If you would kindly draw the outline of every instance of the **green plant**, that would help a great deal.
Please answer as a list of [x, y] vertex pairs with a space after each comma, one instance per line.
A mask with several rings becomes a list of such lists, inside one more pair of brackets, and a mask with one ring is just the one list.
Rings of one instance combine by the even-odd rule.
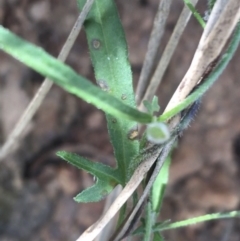
[[[61, 87], [105, 112], [109, 134], [117, 164], [116, 168], [93, 162], [75, 154], [61, 151], [56, 154], [73, 165], [88, 172], [97, 178], [96, 184], [80, 193], [74, 198], [78, 202], [96, 202], [106, 197], [119, 183], [124, 189], [109, 209], [106, 215], [101, 218], [97, 224], [82, 235], [78, 240], [92, 240], [121, 208], [118, 224], [122, 228], [114, 240], [118, 240], [130, 234], [142, 234], [145, 240], [151, 240], [152, 236], [156, 240], [163, 240], [160, 231], [185, 226], [198, 222], [220, 218], [238, 217], [240, 213], [236, 211], [225, 214], [212, 214], [197, 218], [175, 223], [166, 222], [157, 223], [157, 217], [160, 211], [164, 195], [164, 191], [168, 181], [168, 175], [170, 160], [169, 154], [179, 134], [188, 127], [194, 113], [199, 100], [202, 96], [217, 79], [230, 61], [238, 46], [240, 39], [239, 8], [239, 1], [230, 1], [223, 6], [218, 1], [215, 5], [223, 11], [216, 18], [212, 18], [215, 24], [207, 23], [205, 28], [205, 22], [197, 12], [193, 4], [186, 0], [185, 2], [205, 29], [191, 66], [178, 89], [162, 115], [158, 116], [153, 115], [159, 108], [157, 99], [150, 90], [157, 83], [150, 82], [148, 95], [138, 98], [145, 101], [140, 104], [140, 110], [147, 109], [147, 113], [137, 110], [132, 83], [132, 76], [128, 56], [127, 46], [123, 30], [114, 1], [110, 0], [99, 0], [93, 1], [77, 0], [79, 9], [86, 14], [84, 24], [91, 58], [98, 88], [89, 81], [58, 60], [52, 57], [43, 50], [21, 39], [4, 27], [0, 27], [0, 48], [28, 66], [45, 76]], [[149, 195], [150, 199], [146, 203], [146, 213], [143, 224], [135, 230], [130, 228], [136, 224], [145, 199]], [[128, 218], [124, 204], [132, 195], [135, 206]], [[139, 123], [147, 125], [147, 131], [142, 136], [140, 142], [136, 137]], [[145, 190], [139, 199], [135, 191], [140, 182]], [[170, 1], [162, 1], [159, 8], [166, 8], [169, 12]], [[231, 35], [231, 40], [223, 56], [221, 52]], [[219, 34], [218, 29], [228, 29], [223, 33]], [[149, 77], [147, 76], [143, 81], [143, 86]], [[163, 26], [167, 16], [163, 16]], [[209, 6], [213, 7], [214, 2], [212, 0]], [[223, 20], [229, 18], [229, 23]], [[210, 55], [208, 49], [212, 50]], [[231, 34], [236, 29], [232, 37]]]

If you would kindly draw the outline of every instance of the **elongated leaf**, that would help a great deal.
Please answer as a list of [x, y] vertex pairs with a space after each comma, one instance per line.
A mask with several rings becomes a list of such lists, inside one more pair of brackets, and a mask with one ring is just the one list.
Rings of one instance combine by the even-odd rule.
[[114, 169], [101, 163], [95, 162], [90, 161], [76, 154], [71, 153], [64, 151], [58, 151], [57, 155], [71, 164], [75, 166], [80, 169], [84, 170], [89, 173], [96, 177], [96, 184], [86, 189], [77, 195], [74, 199], [74, 201], [87, 203], [88, 202], [96, 202], [101, 200], [106, 197], [105, 196], [109, 194], [117, 184], [121, 183], [121, 180], [117, 171]]
[[163, 236], [159, 233], [154, 233], [153, 241], [164, 241], [164, 240]]
[[165, 189], [168, 182], [169, 170], [171, 160], [170, 155], [166, 161], [165, 161], [161, 170], [159, 173], [157, 178], [153, 185], [151, 192], [151, 199], [152, 207], [152, 211], [156, 213], [159, 213], [163, 200]]
[[[132, 83], [132, 75], [129, 63], [127, 46], [123, 30], [114, 1], [112, 0], [95, 0], [91, 10], [89, 13], [84, 25], [85, 26], [90, 54], [95, 73], [95, 77], [97, 82], [100, 87], [110, 94], [114, 96], [124, 103], [134, 108], [135, 108], [135, 101]], [[136, 122], [121, 118], [120, 116], [116, 117], [107, 114], [106, 116], [108, 124], [109, 135], [112, 143], [119, 170], [122, 174], [126, 183], [131, 173], [128, 171], [130, 162], [139, 150], [139, 142], [134, 140], [136, 133], [137, 124]], [[78, 0], [79, 9], [81, 10], [87, 0]]]
[[120, 175], [118, 175], [118, 172], [114, 169], [109, 166], [103, 164], [98, 162], [94, 162], [87, 159], [76, 154], [64, 151], [59, 151], [55, 154], [63, 159], [73, 165], [80, 169], [84, 170], [101, 180], [110, 181], [113, 183], [121, 183]]
[[[168, 220], [164, 222], [158, 223], [154, 226], [153, 231], [155, 232], [159, 232], [172, 229], [185, 227], [199, 223], [203, 222], [216, 220], [220, 219], [231, 218], [239, 218], [240, 216], [240, 211], [232, 211], [230, 212], [214, 213], [201, 216], [192, 218], [185, 220], [174, 222], [170, 222], [170, 220]], [[132, 233], [135, 235], [137, 235], [144, 234], [144, 230], [143, 226], [141, 226]]]
[[8, 30], [1, 26], [0, 27], [0, 48], [4, 51], [39, 73], [49, 78], [57, 84], [69, 92], [77, 96], [94, 105], [98, 108], [110, 114], [126, 119], [135, 120], [139, 122], [146, 123], [151, 122], [152, 117], [150, 115], [140, 112], [133, 108], [128, 105], [126, 105], [117, 99], [101, 90], [92, 84], [83, 77], [79, 75], [75, 72], [69, 67], [53, 57], [48, 54], [42, 49], [20, 38]]
[[154, 96], [151, 102], [147, 100], [144, 100], [143, 103], [149, 114], [153, 115], [155, 113], [153, 112], [158, 112], [160, 109], [160, 107], [158, 103], [158, 97], [156, 96]]
[[164, 223], [156, 224], [156, 227], [154, 227], [154, 231], [158, 232], [160, 231], [172, 229], [184, 227], [195, 224], [207, 221], [215, 220], [219, 219], [230, 218], [235, 218], [240, 217], [240, 211], [230, 211], [232, 212], [218, 213], [214, 213], [201, 216], [185, 220], [172, 223]]
[[81, 203], [97, 202], [102, 200], [103, 199], [114, 189], [115, 185], [111, 185], [109, 182], [105, 182], [101, 180], [97, 179], [97, 180], [96, 184], [84, 190], [75, 197], [74, 198], [75, 201]]
[[205, 22], [201, 16], [197, 11], [195, 7], [193, 5], [189, 0], [184, 0], [185, 3], [188, 7], [194, 16], [202, 27], [203, 28], [205, 28], [206, 23]]

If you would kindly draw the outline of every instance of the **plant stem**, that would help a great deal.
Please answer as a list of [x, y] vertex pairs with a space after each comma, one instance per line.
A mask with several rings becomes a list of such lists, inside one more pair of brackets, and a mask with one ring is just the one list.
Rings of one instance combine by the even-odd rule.
[[213, 71], [196, 90], [185, 99], [178, 104], [174, 107], [160, 116], [157, 121], [165, 121], [171, 118], [175, 115], [183, 110], [195, 101], [202, 97], [205, 92], [212, 86], [222, 73], [232, 58], [237, 49], [239, 45], [240, 39], [240, 23], [238, 23], [233, 37], [226, 52], [223, 56], [219, 63]]
[[137, 87], [136, 94], [136, 100], [137, 104], [139, 104], [144, 94], [145, 89], [148, 83], [148, 81], [150, 77], [157, 54], [157, 51], [161, 42], [161, 39], [164, 33], [166, 20], [169, 14], [171, 4], [172, 0], [161, 0], [158, 9], [157, 13], [154, 20], [154, 23], [150, 38], [146, 55], [141, 72]]
[[[144, 110], [143, 100], [146, 100], [151, 101], [151, 100], [156, 92], [158, 87], [160, 84], [162, 80], [164, 74], [168, 66], [172, 56], [178, 44], [184, 30], [189, 20], [192, 13], [191, 12], [187, 6], [184, 6], [177, 23], [169, 40], [166, 47], [165, 48], [160, 60], [154, 73], [152, 77], [142, 100], [142, 102], [139, 107], [140, 110]], [[199, 0], [192, 0], [193, 7], [194, 6], [195, 6], [198, 1]]]
[[[118, 235], [115, 241], [119, 240], [122, 236], [124, 236], [128, 229], [131, 224], [132, 226], [132, 223], [139, 209], [142, 205], [147, 196], [148, 195], [151, 188], [158, 175], [158, 174], [162, 167], [169, 153], [170, 152], [175, 141], [176, 136], [171, 139], [163, 147], [158, 147], [161, 152], [157, 159], [157, 163], [152, 175], [151, 176], [145, 188], [143, 193], [134, 209], [126, 222], [123, 227], [121, 231]], [[142, 162], [140, 165], [143, 164]]]
[[148, 200], [146, 210], [145, 228], [144, 241], [149, 241], [151, 240], [152, 232], [153, 219], [152, 214], [151, 204]]

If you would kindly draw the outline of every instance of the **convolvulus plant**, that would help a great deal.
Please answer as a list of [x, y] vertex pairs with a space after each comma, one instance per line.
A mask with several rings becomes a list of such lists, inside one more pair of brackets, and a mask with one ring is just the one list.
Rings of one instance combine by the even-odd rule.
[[[191, 1], [185, 0], [186, 5], [181, 14], [167, 46], [152, 77], [151, 75], [158, 45], [163, 34], [164, 27], [171, 4], [170, 0], [162, 0], [159, 5], [145, 60], [137, 89], [137, 96], [134, 95], [131, 69], [128, 58], [128, 50], [123, 29], [118, 14], [116, 6], [113, 0], [77, 0], [78, 6], [81, 12], [79, 22], [84, 24], [91, 59], [98, 87], [60, 61], [65, 61], [66, 55], [60, 55], [59, 60], [55, 59], [43, 50], [20, 38], [2, 26], [0, 28], [0, 48], [31, 68], [48, 78], [46, 83], [45, 93], [49, 90], [52, 81], [70, 93], [75, 95], [90, 103], [105, 112], [109, 134], [117, 164], [115, 168], [91, 161], [72, 153], [59, 151], [57, 155], [78, 168], [85, 170], [96, 178], [96, 183], [73, 198], [78, 202], [97, 202], [106, 197], [117, 185], [121, 185], [123, 189], [104, 215], [98, 221], [79, 237], [78, 241], [93, 240], [120, 210], [118, 224], [112, 232], [112, 240], [119, 240], [130, 235], [143, 235], [143, 240], [162, 240], [161, 231], [174, 228], [182, 227], [199, 222], [216, 219], [240, 216], [240, 212], [217, 213], [174, 223], [168, 221], [157, 223], [157, 217], [161, 209], [165, 188], [168, 182], [168, 174], [170, 162], [170, 153], [174, 144], [178, 137], [188, 126], [199, 107], [199, 100], [202, 96], [214, 83], [230, 61], [239, 44], [240, 38], [240, 0], [227, 0], [209, 1], [209, 17], [206, 23], [194, 7], [197, 1]], [[159, 110], [158, 101], [154, 96], [156, 89], [160, 82], [180, 37], [189, 19], [192, 11], [204, 30], [190, 67], [173, 96], [162, 115], [158, 116], [153, 114]], [[18, 138], [26, 123], [24, 120], [1, 151], [0, 156], [4, 154], [14, 140]], [[133, 196], [134, 207], [130, 213], [126, 213], [125, 203]], [[143, 193], [139, 198], [135, 191], [141, 183], [143, 187]], [[139, 130], [144, 123], [146, 130], [140, 137]], [[144, 221], [136, 228], [141, 215]], [[77, 21], [74, 31], [82, 27]], [[67, 47], [71, 46], [73, 42], [68, 42]], [[28, 119], [35, 113], [36, 107]], [[104, 240], [110, 240], [106, 235]]]

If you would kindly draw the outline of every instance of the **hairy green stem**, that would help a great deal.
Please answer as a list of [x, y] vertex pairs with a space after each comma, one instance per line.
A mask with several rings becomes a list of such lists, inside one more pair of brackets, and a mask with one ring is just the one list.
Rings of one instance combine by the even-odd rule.
[[152, 215], [151, 204], [148, 200], [146, 210], [145, 228], [144, 241], [149, 241], [151, 240], [152, 232], [152, 228], [153, 222]]

